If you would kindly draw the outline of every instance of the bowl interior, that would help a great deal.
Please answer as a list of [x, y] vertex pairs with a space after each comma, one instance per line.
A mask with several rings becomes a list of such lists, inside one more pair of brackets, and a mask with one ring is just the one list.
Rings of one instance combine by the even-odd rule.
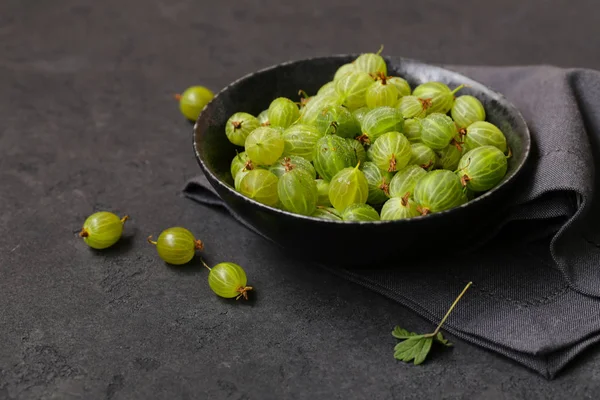
[[[221, 90], [202, 112], [194, 128], [194, 146], [198, 160], [205, 173], [213, 176], [211, 183], [224, 186], [218, 189], [233, 191], [233, 178], [230, 172], [230, 164], [235, 155], [244, 149], [230, 143], [225, 134], [225, 125], [228, 119], [233, 113], [241, 111], [256, 115], [267, 108], [273, 99], [280, 96], [287, 97], [295, 101], [299, 100], [299, 90], [303, 90], [310, 95], [315, 94], [322, 85], [332, 80], [337, 69], [342, 65], [355, 59], [358, 55], [341, 55], [288, 62], [259, 71], [240, 78]], [[463, 208], [484, 197], [490, 196], [508, 182], [514, 179], [525, 163], [530, 150], [530, 136], [526, 124], [518, 110], [500, 94], [460, 74], [446, 69], [399, 57], [386, 57], [389, 75], [402, 77], [408, 81], [413, 89], [419, 84], [430, 81], [439, 81], [445, 83], [452, 89], [462, 84], [468, 85], [456, 95], [468, 94], [478, 98], [485, 107], [488, 121], [496, 125], [503, 131], [513, 155], [508, 161], [508, 172], [498, 186], [466, 204]], [[273, 209], [277, 212], [288, 213], [284, 211]], [[269, 207], [256, 203], [260, 207]]]

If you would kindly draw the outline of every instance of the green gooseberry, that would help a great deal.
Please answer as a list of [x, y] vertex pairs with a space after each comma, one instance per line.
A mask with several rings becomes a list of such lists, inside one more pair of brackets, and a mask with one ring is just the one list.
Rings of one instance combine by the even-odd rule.
[[396, 107], [401, 96], [398, 88], [394, 85], [388, 83], [385, 77], [381, 78], [372, 83], [367, 89], [365, 95], [366, 106], [370, 108], [374, 108], [382, 106]]
[[428, 174], [421, 166], [413, 165], [409, 165], [396, 173], [391, 180], [389, 186], [389, 197], [404, 197], [407, 193], [411, 196], [418, 181]]
[[210, 270], [208, 277], [209, 286], [214, 293], [223, 298], [236, 298], [236, 300], [243, 298], [248, 301], [248, 292], [254, 289], [252, 287], [247, 285], [247, 277], [245, 272], [242, 267], [237, 264], [230, 262], [223, 262], [218, 264], [211, 268], [203, 262], [204, 266]]
[[334, 82], [338, 80], [349, 73], [355, 71], [355, 67], [353, 63], [347, 63], [349, 64], [345, 64], [338, 68], [334, 76], [333, 80]]
[[459, 163], [457, 172], [463, 185], [473, 192], [483, 192], [491, 189], [497, 185], [505, 176], [507, 169], [507, 159], [503, 152], [494, 146], [482, 146], [471, 150], [464, 154]]
[[397, 220], [413, 218], [421, 215], [417, 208], [418, 208], [417, 204], [407, 195], [403, 197], [394, 197], [387, 200], [383, 206], [381, 212], [381, 220]]
[[430, 170], [434, 168], [436, 164], [437, 160], [437, 156], [435, 152], [430, 148], [422, 143], [413, 143], [411, 146], [411, 158], [408, 164], [413, 164], [417, 165], [426, 170]]
[[422, 129], [421, 120], [418, 118], [412, 118], [404, 121], [403, 133], [408, 140], [413, 143], [421, 141], [421, 133]]
[[426, 214], [444, 211], [461, 205], [468, 202], [462, 186], [460, 178], [453, 172], [446, 170], [435, 170], [429, 172], [418, 181], [414, 189], [414, 198], [418, 205], [418, 209], [421, 214]]
[[472, 150], [478, 147], [490, 145], [496, 147], [505, 154], [507, 150], [507, 144], [505, 135], [503, 134], [501, 130], [491, 123], [484, 121], [478, 121], [473, 123], [466, 128], [461, 130], [459, 134], [463, 135], [463, 140], [466, 150]]
[[420, 85], [415, 88], [412, 95], [422, 99], [430, 99], [431, 104], [427, 111], [428, 114], [435, 113], [439, 113], [446, 114], [452, 107], [454, 103], [454, 94], [464, 87], [464, 85], [460, 85], [455, 89], [451, 91], [449, 87], [445, 84], [440, 82], [430, 81], [432, 82], [427, 82]]
[[[260, 203], [270, 206], [275, 206], [279, 203], [278, 190], [278, 180], [277, 176], [268, 170], [260, 169], [253, 169], [244, 175], [239, 184], [239, 192], [244, 195]], [[243, 171], [237, 175], [244, 173]]]
[[346, 140], [347, 142], [353, 150], [355, 154], [357, 160], [360, 164], [362, 167], [367, 160], [367, 154], [361, 142], [355, 139], [347, 138]]
[[334, 81], [330, 81], [323, 85], [317, 92], [317, 96], [333, 93], [337, 93], [335, 87], [336, 85]]
[[181, 94], [175, 95], [175, 99], [179, 101], [180, 112], [189, 120], [196, 121], [204, 108], [214, 97], [213, 92], [207, 88], [202, 86], [193, 86], [188, 88]]
[[410, 96], [405, 96], [400, 99], [397, 106], [400, 111], [405, 119], [418, 118], [424, 118], [427, 114], [427, 109], [431, 106], [431, 101], [428, 99], [421, 99], [413, 95], [408, 95]]
[[326, 106], [319, 114], [315, 120], [314, 124], [323, 134], [328, 133], [334, 133], [345, 138], [353, 138], [360, 134], [360, 127], [351, 112], [346, 108], [342, 106]]
[[381, 74], [385, 76], [387, 75], [387, 66], [385, 61], [379, 52], [377, 53], [365, 53], [360, 55], [353, 63], [354, 67], [356, 71], [361, 71], [375, 76]]
[[123, 230], [123, 226], [125, 222], [129, 217], [127, 216], [120, 218], [113, 213], [105, 211], [102, 211], [91, 214], [85, 221], [79, 235], [89, 247], [96, 249], [104, 249], [112, 246], [121, 238]]
[[317, 206], [331, 207], [331, 203], [329, 199], [329, 191], [330, 183], [322, 179], [316, 179], [315, 181], [317, 189]]
[[285, 130], [282, 135], [284, 142], [284, 149], [283, 154], [290, 156], [299, 156], [309, 161], [313, 161], [313, 151], [317, 142], [323, 135], [318, 128], [312, 125], [304, 124], [294, 124]]
[[251, 132], [248, 136], [245, 143], [245, 150], [251, 160], [258, 165], [271, 165], [279, 159], [283, 153], [284, 149], [284, 140], [282, 136], [282, 132], [278, 129], [271, 127], [259, 127]]
[[388, 77], [387, 79], [388, 83], [393, 85], [397, 88], [399, 92], [402, 97], [411, 95], [411, 88], [409, 84], [405, 79], [398, 77]]
[[365, 162], [362, 168], [362, 170], [367, 180], [369, 192], [368, 195], [367, 203], [374, 205], [379, 205], [384, 203], [390, 197], [389, 187], [394, 175], [392, 172], [383, 171], [372, 162]]
[[421, 142], [434, 150], [441, 150], [447, 147], [457, 133], [456, 127], [451, 118], [444, 114], [438, 113], [434, 113], [421, 120]]
[[261, 127], [262, 126], [269, 126], [270, 124], [268, 117], [268, 108], [267, 110], [263, 110], [262, 112], [258, 114], [257, 119]]
[[485, 121], [486, 113], [482, 103], [478, 99], [473, 96], [467, 95], [463, 95], [456, 98], [451, 109], [451, 116], [459, 128], [465, 128], [477, 121]]
[[331, 203], [335, 209], [341, 212], [353, 203], [366, 203], [368, 196], [368, 184], [363, 172], [359, 169], [357, 163], [356, 167], [345, 168], [338, 172], [332, 179], [330, 183], [329, 196]]
[[316, 172], [311, 162], [301, 157], [292, 155], [290, 156], [284, 156], [281, 158], [268, 169], [279, 178], [280, 178], [286, 173], [294, 169], [301, 170], [305, 172], [314, 179], [316, 178]]
[[367, 106], [356, 109], [352, 113], [356, 121], [361, 125], [363, 120], [366, 115], [370, 110]]
[[316, 209], [318, 194], [315, 178], [305, 171], [301, 169], [291, 169], [280, 177], [277, 187], [277, 192], [280, 200], [286, 210], [301, 215], [311, 215]]
[[382, 134], [389, 132], [402, 132], [404, 125], [404, 119], [399, 109], [391, 107], [383, 106], [371, 110], [365, 115], [361, 125], [362, 131], [363, 134], [357, 138], [362, 142], [368, 144], [374, 143]]
[[438, 156], [436, 166], [437, 168], [455, 171], [458, 167], [459, 162], [463, 154], [462, 147], [451, 143], [445, 148], [436, 152]]
[[355, 152], [345, 139], [336, 135], [328, 134], [318, 140], [313, 151], [313, 164], [319, 176], [326, 181], [330, 181], [339, 171], [357, 164]]
[[272, 101], [268, 109], [268, 116], [271, 126], [276, 127], [287, 128], [300, 118], [300, 112], [297, 105], [292, 100], [283, 97], [279, 97]]
[[256, 165], [250, 161], [248, 161], [241, 170], [239, 170], [236, 174], [234, 178], [234, 187], [236, 191], [240, 191], [240, 185], [242, 180], [251, 170], [258, 169], [265, 169], [265, 167]]
[[337, 91], [332, 92], [328, 92], [312, 97], [309, 103], [304, 107], [300, 111], [300, 122], [304, 124], [313, 125], [319, 115], [325, 107], [335, 106], [342, 105], [343, 99]]
[[356, 203], [347, 207], [342, 213], [342, 219], [345, 221], [379, 221], [380, 219], [379, 215], [375, 209], [371, 206], [367, 204]]
[[202, 251], [204, 247], [202, 241], [195, 238], [193, 234], [188, 230], [182, 227], [172, 227], [165, 230], [161, 233], [156, 241], [152, 241], [152, 235], [147, 238], [149, 243], [155, 245], [160, 258], [169, 264], [176, 265], [182, 265], [188, 263], [194, 257], [196, 250]]
[[342, 221], [342, 219], [340, 215], [334, 208], [328, 207], [317, 207], [317, 208], [311, 216], [317, 218], [326, 220], [337, 221]]
[[373, 78], [368, 73], [359, 71], [353, 71], [346, 74], [336, 81], [336, 91], [343, 100], [343, 105], [349, 109], [352, 110], [362, 107], [366, 105], [366, 92], [368, 88], [373, 82]]
[[247, 167], [251, 167], [247, 169], [253, 169], [252, 163], [249, 158], [246, 152], [242, 152], [237, 154], [232, 160], [230, 167], [231, 176], [235, 179], [238, 172]]
[[232, 115], [227, 121], [225, 131], [226, 131], [226, 135], [231, 143], [240, 146], [244, 146], [247, 137], [252, 131], [260, 126], [258, 119], [250, 114], [243, 112], [239, 112]]
[[367, 153], [367, 157], [379, 168], [385, 171], [394, 172], [408, 165], [411, 158], [411, 145], [407, 138], [402, 133], [396, 132], [388, 132], [378, 137], [370, 147]]

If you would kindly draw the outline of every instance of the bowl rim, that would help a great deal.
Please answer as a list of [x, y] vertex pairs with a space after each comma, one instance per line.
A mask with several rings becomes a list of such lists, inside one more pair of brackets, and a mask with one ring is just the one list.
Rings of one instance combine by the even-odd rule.
[[355, 53], [337, 54], [327, 56], [320, 56], [291, 60], [271, 65], [253, 72], [248, 73], [236, 79], [217, 92], [213, 98], [205, 105], [194, 124], [192, 134], [192, 139], [195, 157], [198, 163], [211, 185], [215, 182], [224, 190], [237, 197], [247, 202], [274, 213], [307, 221], [326, 224], [360, 225], [405, 224], [418, 223], [424, 219], [431, 221], [435, 218], [442, 218], [447, 215], [486, 200], [513, 183], [521, 174], [530, 157], [532, 142], [530, 130], [525, 119], [517, 107], [501, 93], [475, 80], [444, 66], [426, 63], [418, 60], [399, 56], [382, 56], [384, 59], [410, 63], [416, 66], [424, 66], [453, 74], [456, 77], [464, 81], [467, 86], [483, 88], [497, 99], [502, 99], [502, 105], [508, 108], [511, 114], [517, 116], [523, 126], [526, 139], [523, 149], [524, 155], [521, 161], [515, 168], [512, 174], [495, 187], [479, 196], [459, 206], [446, 210], [430, 214], [417, 216], [412, 218], [395, 220], [359, 221], [329, 220], [298, 214], [263, 204], [240, 193], [213, 173], [203, 160], [198, 150], [196, 139], [200, 120], [204, 111], [220, 96], [236, 84], [251, 77], [285, 66], [319, 60], [357, 58], [360, 54]]

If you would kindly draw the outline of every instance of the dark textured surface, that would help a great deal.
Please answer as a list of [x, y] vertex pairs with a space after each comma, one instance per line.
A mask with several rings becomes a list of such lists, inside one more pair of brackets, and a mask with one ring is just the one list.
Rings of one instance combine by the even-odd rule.
[[[600, 349], [594, 347], [551, 383], [505, 359], [461, 342], [419, 368], [394, 362], [391, 351], [395, 341], [388, 333], [397, 322], [416, 331], [432, 327], [400, 305], [325, 272], [291, 260], [220, 212], [191, 203], [178, 195], [183, 182], [198, 172], [190, 145], [190, 126], [182, 120], [170, 94], [198, 82], [216, 90], [247, 72], [292, 58], [376, 49], [384, 41], [387, 52], [432, 62], [496, 65], [542, 63], [600, 68], [595, 39], [599, 34], [592, 2], [499, 1], [494, 5], [471, 0], [456, 5], [445, 1], [395, 2], [328, 2], [306, 0], [297, 5], [273, 0], [252, 2], [252, 7], [231, 1], [217, 2], [163, 1], [95, 2], [58, 0], [53, 2], [5, 0], [0, 3], [0, 263], [0, 399], [261, 399], [412, 398], [535, 399], [596, 398], [600, 384]], [[165, 267], [145, 241], [145, 237], [177, 223], [187, 225], [206, 242], [208, 261], [242, 261], [257, 291], [251, 304], [235, 304], [213, 297], [206, 283], [206, 273], [197, 263], [185, 269]], [[100, 208], [131, 215], [126, 238], [117, 247], [101, 253], [88, 250], [74, 234], [88, 214]], [[265, 264], [260, 256], [268, 252], [275, 261]]]

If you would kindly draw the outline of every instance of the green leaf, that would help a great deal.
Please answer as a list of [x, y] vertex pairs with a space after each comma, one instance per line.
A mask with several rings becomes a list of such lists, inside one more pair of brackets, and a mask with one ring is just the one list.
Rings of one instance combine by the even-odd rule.
[[412, 336], [406, 340], [397, 344], [395, 347], [394, 357], [400, 361], [409, 362], [414, 360], [414, 364], [417, 365], [421, 364], [426, 358], [431, 349], [433, 338], [424, 337], [422, 336]]
[[441, 332], [437, 332], [439, 333], [434, 337], [434, 339], [436, 342], [448, 347], [452, 347], [453, 345], [450, 341], [444, 338]]
[[392, 334], [395, 338], [403, 340], [411, 337], [418, 336], [422, 336], [412, 332], [410, 332], [404, 329], [400, 328], [400, 326], [396, 326], [393, 331]]

